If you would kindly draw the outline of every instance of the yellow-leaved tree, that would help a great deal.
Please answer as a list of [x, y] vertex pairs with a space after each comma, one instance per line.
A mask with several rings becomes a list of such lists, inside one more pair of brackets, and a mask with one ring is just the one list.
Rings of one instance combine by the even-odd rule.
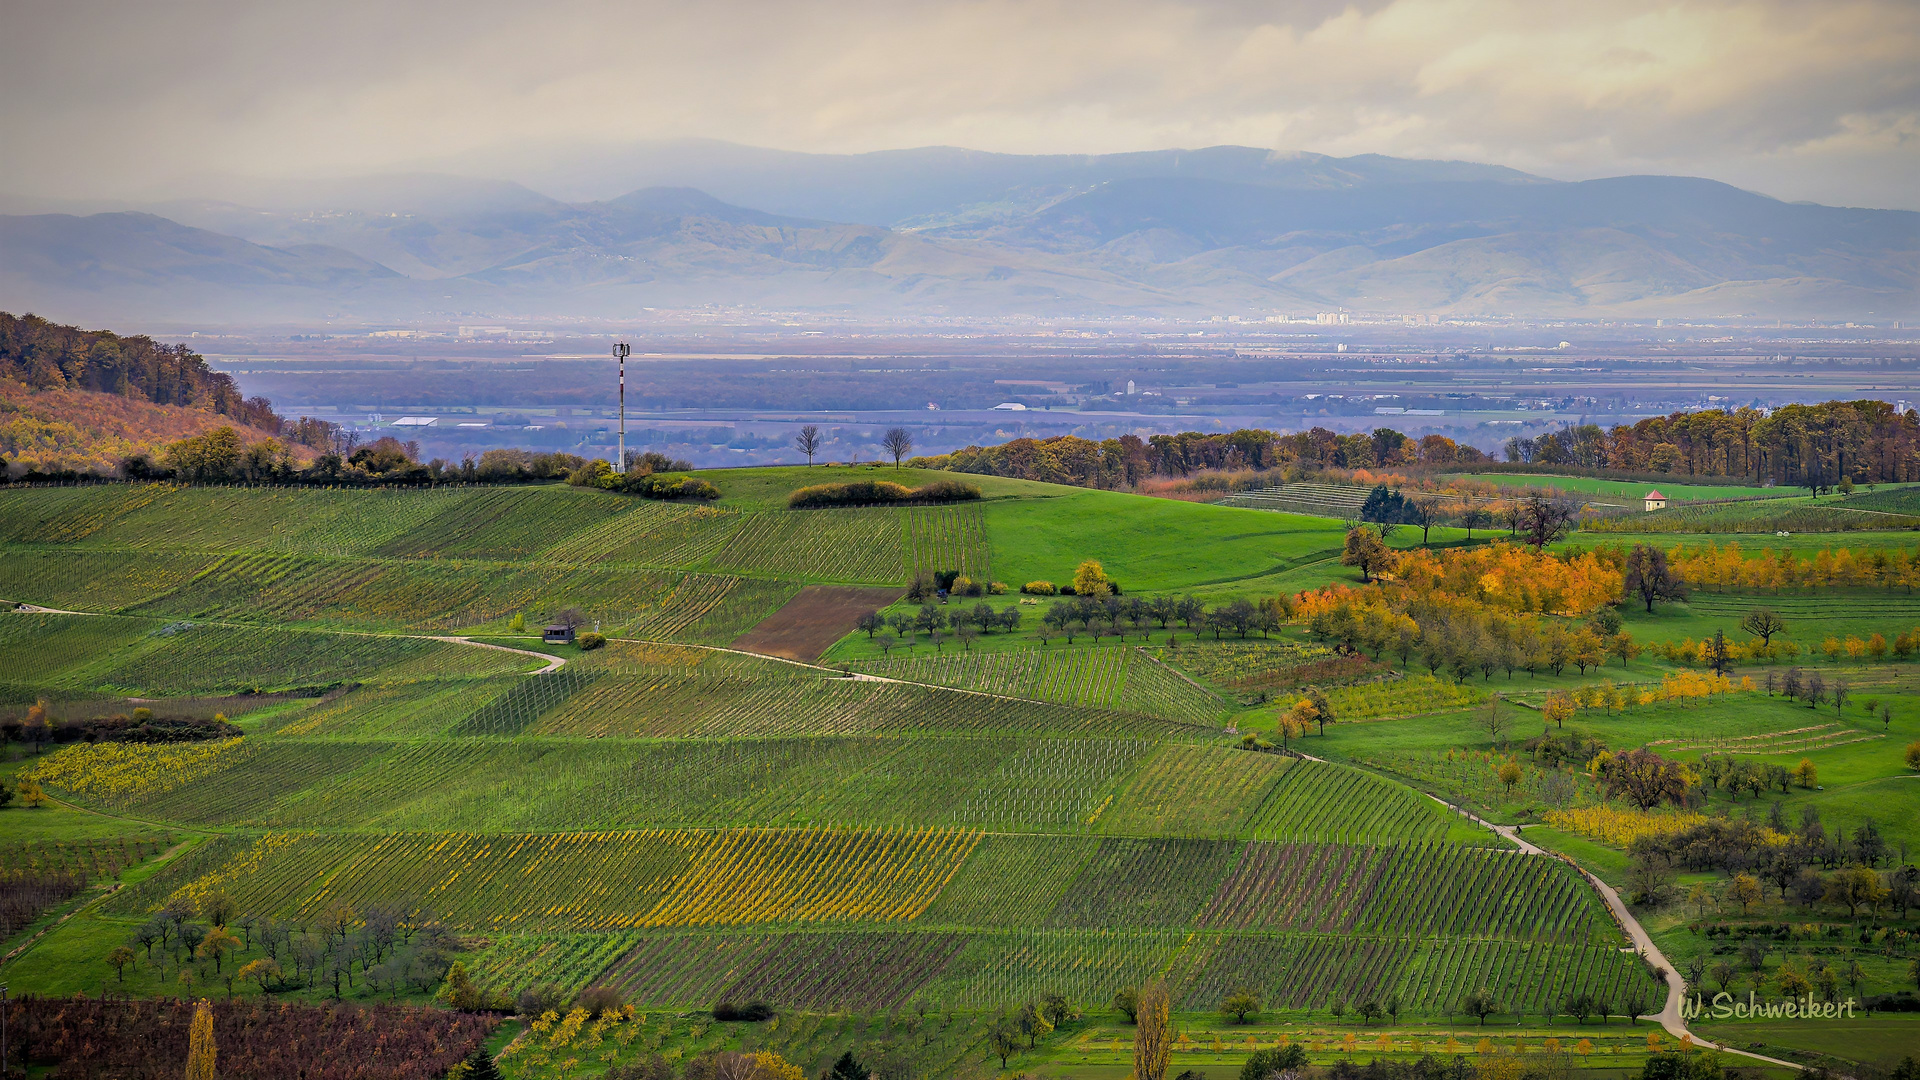
[[209, 1004], [205, 999], [198, 1003], [191, 1025], [188, 1057], [185, 1073], [185, 1080], [215, 1080], [217, 1051], [214, 1038], [213, 1019]]
[[752, 1080], [805, 1080], [803, 1071], [797, 1066], [789, 1062], [776, 1053], [761, 1051], [752, 1056], [753, 1067]]
[[1136, 1021], [1134, 1080], [1165, 1080], [1171, 1055], [1170, 996], [1164, 984], [1156, 979], [1143, 986], [1139, 994]]
[[1112, 586], [1100, 562], [1090, 559], [1082, 562], [1075, 571], [1074, 580], [1075, 595], [1094, 597], [1103, 597], [1112, 594]]

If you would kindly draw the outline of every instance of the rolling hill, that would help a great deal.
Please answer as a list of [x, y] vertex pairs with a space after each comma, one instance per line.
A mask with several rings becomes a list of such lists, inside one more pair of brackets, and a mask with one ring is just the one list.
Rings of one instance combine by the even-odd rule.
[[72, 318], [154, 314], [236, 320], [265, 315], [415, 321], [449, 310], [617, 317], [642, 307], [718, 304], [899, 314], [1307, 313], [1328, 308], [1458, 315], [1904, 317], [1920, 313], [1920, 213], [1790, 204], [1708, 180], [1630, 176], [1566, 184], [1472, 163], [1274, 155], [1240, 146], [1095, 157], [987, 155], [944, 148], [842, 158], [708, 147], [624, 169], [650, 184], [605, 201], [563, 202], [510, 183], [423, 175], [253, 189], [268, 207], [189, 199], [150, 207], [159, 212], [0, 217], [0, 282], [6, 297]]

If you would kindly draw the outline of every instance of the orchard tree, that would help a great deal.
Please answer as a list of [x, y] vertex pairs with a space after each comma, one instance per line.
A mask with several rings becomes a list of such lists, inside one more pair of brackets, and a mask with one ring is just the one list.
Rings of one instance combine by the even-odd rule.
[[1742, 629], [1760, 639], [1764, 647], [1770, 645], [1772, 637], [1785, 631], [1785, 621], [1770, 608], [1760, 607], [1748, 611], [1740, 623]]
[[1607, 763], [1605, 775], [1607, 786], [1624, 794], [1640, 809], [1652, 809], [1664, 801], [1680, 802], [1687, 791], [1686, 773], [1679, 765], [1643, 748], [1635, 748], [1616, 755]]
[[1467, 531], [1467, 539], [1471, 541], [1474, 528], [1486, 529], [1492, 525], [1493, 519], [1489, 511], [1481, 507], [1470, 507], [1462, 513], [1459, 519], [1460, 523]]
[[1523, 771], [1518, 762], [1512, 759], [1508, 759], [1501, 764], [1496, 771], [1496, 776], [1504, 786], [1506, 790], [1507, 797], [1511, 798], [1513, 789], [1523, 777]]
[[1564, 537], [1574, 526], [1580, 509], [1577, 503], [1535, 495], [1527, 498], [1519, 507], [1518, 527], [1524, 541], [1538, 552], [1548, 545]]
[[109, 951], [105, 958], [106, 963], [115, 969], [118, 980], [124, 984], [124, 973], [126, 968], [135, 963], [136, 955], [133, 950], [125, 945], [115, 947]]
[[1395, 560], [1394, 554], [1376, 530], [1361, 526], [1356, 526], [1348, 531], [1341, 561], [1343, 565], [1354, 566], [1361, 570], [1363, 584], [1370, 583], [1376, 574], [1391, 571]]
[[1235, 1022], [1243, 1024], [1247, 1022], [1249, 1016], [1260, 1012], [1261, 1002], [1257, 993], [1250, 990], [1241, 990], [1226, 997], [1221, 1006], [1222, 1014], [1233, 1018]]
[[1643, 600], [1648, 613], [1652, 612], [1656, 601], [1671, 601], [1684, 600], [1687, 596], [1687, 585], [1669, 566], [1665, 552], [1651, 545], [1638, 544], [1627, 554], [1624, 591], [1627, 598]]

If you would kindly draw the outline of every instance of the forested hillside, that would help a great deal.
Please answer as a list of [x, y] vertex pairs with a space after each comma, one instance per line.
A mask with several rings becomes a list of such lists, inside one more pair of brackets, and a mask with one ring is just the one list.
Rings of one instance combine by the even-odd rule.
[[165, 346], [144, 335], [123, 337], [108, 331], [92, 331], [57, 324], [30, 314], [19, 317], [0, 311], [0, 376], [37, 389], [89, 390], [144, 400], [155, 404], [196, 407], [250, 426], [277, 431], [280, 421], [265, 398], [245, 399], [231, 376], [210, 370], [203, 358], [183, 345]]

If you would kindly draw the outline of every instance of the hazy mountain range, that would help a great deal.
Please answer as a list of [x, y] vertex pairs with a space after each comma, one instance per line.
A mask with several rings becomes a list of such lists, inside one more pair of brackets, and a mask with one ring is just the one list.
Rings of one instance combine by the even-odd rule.
[[[0, 307], [80, 320], [439, 322], [555, 315], [619, 320], [643, 308], [718, 305], [892, 314], [1302, 314], [1331, 309], [1459, 315], [1909, 318], [1920, 316], [1920, 213], [1789, 204], [1704, 179], [1635, 176], [1566, 184], [1495, 166], [1373, 157], [1281, 156], [1243, 146], [1087, 157], [998, 155], [938, 148], [849, 156], [796, 154], [711, 143], [675, 143], [600, 161], [595, 183], [634, 185], [618, 198], [560, 200], [515, 182], [436, 173], [311, 182], [204, 179], [200, 197], [0, 216]], [[561, 154], [550, 178], [558, 190], [578, 187]]]

